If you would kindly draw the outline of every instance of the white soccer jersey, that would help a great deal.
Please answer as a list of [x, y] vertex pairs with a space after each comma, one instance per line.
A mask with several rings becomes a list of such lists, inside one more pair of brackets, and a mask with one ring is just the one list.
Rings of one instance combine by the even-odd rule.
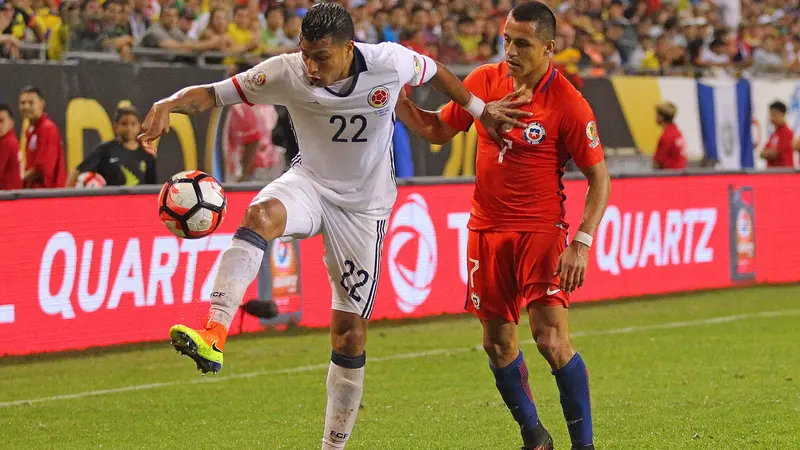
[[397, 191], [394, 176], [392, 140], [394, 125], [394, 110], [400, 89], [406, 84], [419, 85], [430, 78], [435, 69], [429, 67], [433, 61], [395, 43], [371, 44], [356, 43], [355, 48], [355, 76], [326, 88], [315, 87], [310, 84], [301, 53], [285, 54], [268, 59], [248, 71], [216, 85], [219, 100], [225, 105], [241, 102], [285, 105], [290, 113], [300, 153], [292, 162], [294, 169], [308, 174], [323, 195], [340, 207], [377, 216], [387, 217], [396, 199]]

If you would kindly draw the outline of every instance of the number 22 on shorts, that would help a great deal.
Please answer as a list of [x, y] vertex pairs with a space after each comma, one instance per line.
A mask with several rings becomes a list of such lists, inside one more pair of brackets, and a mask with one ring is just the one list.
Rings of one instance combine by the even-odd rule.
[[504, 145], [498, 155], [498, 162], [502, 163], [504, 159], [504, 156], [507, 151], [512, 148], [513, 141], [509, 139], [503, 138]]

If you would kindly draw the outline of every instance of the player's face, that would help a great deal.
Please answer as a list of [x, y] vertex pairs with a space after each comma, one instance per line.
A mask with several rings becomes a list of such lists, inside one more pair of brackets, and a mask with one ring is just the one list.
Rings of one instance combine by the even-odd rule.
[[783, 114], [779, 111], [774, 109], [770, 109], [769, 111], [770, 119], [771, 123], [776, 126], [778, 126], [784, 123], [784, 114]]
[[0, 137], [5, 136], [6, 133], [13, 128], [14, 123], [12, 119], [7, 111], [0, 111]]
[[329, 36], [317, 41], [311, 42], [301, 39], [300, 46], [309, 81], [314, 87], [326, 87], [349, 76], [349, 69], [353, 59], [353, 40], [342, 43], [335, 43]]
[[141, 125], [137, 117], [131, 114], [126, 114], [117, 121], [114, 126], [114, 131], [121, 142], [125, 143], [135, 141], [141, 129]]
[[36, 120], [41, 117], [44, 111], [44, 101], [35, 93], [24, 93], [20, 95], [19, 106], [20, 114], [24, 117], [30, 120]]
[[530, 22], [518, 22], [509, 15], [504, 32], [504, 48], [510, 74], [515, 77], [525, 77], [548, 63], [550, 56], [554, 50], [555, 44], [554, 40], [544, 41], [537, 35], [534, 23]]

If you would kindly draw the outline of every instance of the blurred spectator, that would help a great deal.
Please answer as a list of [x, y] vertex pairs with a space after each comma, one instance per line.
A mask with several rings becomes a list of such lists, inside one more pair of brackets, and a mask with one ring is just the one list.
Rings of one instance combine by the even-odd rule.
[[151, 0], [133, 0], [133, 7], [130, 12], [129, 17], [129, 24], [132, 36], [137, 44], [139, 43], [152, 23], [152, 4]]
[[[274, 106], [257, 104], [252, 106], [242, 103], [230, 107], [223, 128], [224, 137], [225, 173], [225, 181], [253, 181], [270, 182], [276, 179], [283, 173], [285, 165], [285, 149], [272, 143], [272, 133], [278, 122], [278, 114]], [[249, 68], [240, 64], [237, 71], [242, 72]]]
[[42, 20], [37, 20], [33, 10], [31, 0], [16, 0], [14, 1], [4, 0], [13, 6], [11, 22], [3, 29], [2, 34], [10, 35], [21, 41], [27, 41], [40, 42], [45, 39], [46, 25]]
[[71, 27], [71, 32], [69, 48], [72, 51], [91, 51], [96, 49], [96, 45], [102, 34], [103, 28], [103, 10], [101, 4], [96, 0], [83, 0], [80, 4], [80, 19], [75, 27]]
[[171, 4], [163, 7], [161, 13], [158, 23], [153, 24], [142, 39], [141, 45], [145, 47], [177, 50], [184, 51], [196, 51], [219, 50], [223, 48], [226, 43], [224, 37], [216, 36], [206, 40], [200, 41], [192, 41], [179, 27], [179, 11], [177, 5]]
[[5, 58], [18, 58], [21, 56], [20, 49], [21, 40], [11, 34], [11, 25], [14, 18], [14, 8], [9, 1], [0, 0], [0, 30], [2, 30], [2, 34], [0, 34], [0, 59]]
[[787, 126], [785, 117], [787, 110], [786, 106], [783, 102], [775, 101], [769, 107], [770, 121], [775, 128], [775, 130], [770, 137], [760, 155], [762, 159], [767, 160], [767, 166], [772, 168], [779, 167], [794, 167], [794, 162], [793, 131]]
[[462, 16], [457, 23], [457, 36], [456, 38], [460, 46], [466, 60], [472, 60], [476, 58], [477, 54], [478, 46], [482, 38], [480, 33], [476, 27], [475, 20], [468, 16]]
[[179, 23], [178, 27], [184, 34], [188, 34], [196, 18], [195, 11], [191, 8], [185, 7], [180, 11], [179, 18]]
[[48, 40], [48, 47], [47, 51], [48, 59], [53, 60], [61, 60], [70, 49], [72, 44], [73, 30], [80, 25], [81, 21], [79, 9], [77, 4], [71, 0], [62, 0], [59, 10], [61, 21], [51, 33]]
[[156, 184], [156, 163], [155, 158], [140, 147], [137, 141], [137, 137], [141, 129], [141, 125], [136, 108], [129, 106], [118, 108], [115, 114], [113, 127], [115, 138], [110, 141], [99, 144], [86, 159], [81, 162], [70, 174], [67, 183], [67, 187], [75, 187], [79, 173], [94, 172], [102, 176], [108, 186], [133, 186], [141, 184]]
[[98, 48], [107, 51], [111, 51], [119, 53], [123, 61], [130, 62], [133, 60], [132, 48], [134, 44], [134, 40], [130, 28], [129, 18], [127, 14], [126, 7], [122, 0], [106, 0], [103, 5], [106, 15], [106, 23], [102, 32], [98, 40]]
[[[259, 35], [253, 31], [253, 21], [247, 7], [243, 5], [237, 5], [234, 9], [234, 16], [233, 22], [229, 24], [226, 34], [228, 41], [232, 47], [229, 47], [227, 53], [243, 53], [250, 52], [258, 48], [260, 44], [259, 39]], [[230, 65], [243, 60], [240, 58], [229, 57], [225, 59], [225, 64]]]
[[260, 52], [264, 54], [271, 55], [288, 52], [296, 50], [297, 46], [292, 41], [288, 39], [284, 32], [285, 20], [284, 11], [279, 7], [268, 10], [266, 18], [266, 26], [261, 30], [260, 43]]
[[359, 41], [374, 44], [380, 42], [380, 37], [377, 29], [370, 21], [369, 13], [365, 5], [358, 6], [352, 13], [356, 37]]
[[407, 13], [404, 7], [400, 5], [395, 5], [391, 10], [389, 17], [389, 23], [385, 25], [382, 31], [382, 42], [400, 42], [400, 34], [408, 22]]
[[8, 105], [0, 104], [0, 190], [7, 190], [22, 189], [22, 184], [19, 157], [19, 143], [15, 134], [14, 127], [14, 123], [11, 111]]
[[457, 39], [457, 29], [456, 22], [451, 19], [446, 19], [442, 24], [440, 40], [437, 49], [438, 61], [444, 64], [462, 63], [462, 51], [461, 46]]
[[662, 102], [656, 106], [656, 120], [659, 125], [663, 127], [663, 132], [658, 142], [656, 151], [653, 160], [653, 167], [656, 169], [684, 169], [687, 165], [685, 142], [682, 134], [674, 122], [677, 111], [675, 105], [669, 102]]
[[192, 27], [187, 35], [192, 39], [200, 39], [202, 34], [207, 28], [211, 19], [211, 15], [216, 11], [224, 11], [226, 15], [226, 20], [229, 21], [230, 19], [228, 16], [230, 10], [227, 4], [226, 0], [208, 0], [208, 10], [202, 13], [193, 23]]
[[35, 19], [44, 32], [43, 42], [47, 40], [54, 29], [60, 24], [61, 20], [59, 12], [59, 0], [33, 0], [31, 4], [35, 15]]
[[53, 188], [64, 187], [66, 175], [65, 168], [65, 157], [60, 132], [55, 124], [48, 116], [45, 111], [46, 103], [39, 88], [28, 86], [21, 91], [19, 99], [19, 108], [21, 116], [29, 120], [30, 126], [25, 130], [26, 144], [26, 164], [23, 184], [23, 188]]
[[300, 16], [295, 15], [291, 15], [286, 18], [284, 26], [284, 39], [282, 43], [282, 46], [296, 49], [299, 47], [301, 30], [302, 20]]
[[763, 40], [760, 46], [753, 51], [753, 69], [756, 71], [775, 71], [781, 69], [786, 69], [788, 65], [784, 60], [781, 50], [778, 46], [778, 41], [776, 37], [770, 35]]

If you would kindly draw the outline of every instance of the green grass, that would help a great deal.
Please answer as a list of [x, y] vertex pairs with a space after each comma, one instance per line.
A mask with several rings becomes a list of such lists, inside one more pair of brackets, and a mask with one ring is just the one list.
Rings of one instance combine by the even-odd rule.
[[[570, 314], [575, 344], [590, 369], [597, 449], [800, 449], [800, 285], [730, 290], [574, 308]], [[325, 382], [330, 349], [327, 333], [301, 332], [290, 336], [272, 335], [232, 339], [226, 348], [226, 364], [220, 376], [201, 378], [190, 359], [177, 356], [165, 343], [61, 356], [0, 359], [0, 403], [155, 383], [173, 383], [166, 386], [0, 407], [0, 448], [27, 449], [157, 449], [210, 448], [319, 449], [326, 401]], [[347, 449], [511, 449], [520, 446], [517, 428], [497, 393], [483, 353], [474, 346], [480, 342], [480, 328], [472, 317], [460, 316], [395, 325], [375, 324], [369, 338], [366, 389], [356, 428]], [[569, 440], [561, 413], [556, 386], [545, 362], [530, 342], [523, 346], [530, 371], [530, 380], [541, 418], [553, 434], [557, 449], [569, 449]], [[740, 319], [714, 323], [698, 323], [706, 319], [740, 314]], [[752, 316], [765, 311], [778, 311], [773, 316]], [[675, 322], [691, 322], [669, 328], [661, 325]]]

